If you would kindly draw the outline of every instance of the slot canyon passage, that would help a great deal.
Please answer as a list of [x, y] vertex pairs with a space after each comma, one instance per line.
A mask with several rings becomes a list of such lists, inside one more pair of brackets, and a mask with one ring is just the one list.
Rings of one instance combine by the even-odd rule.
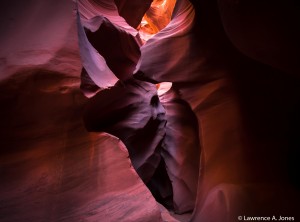
[[247, 221], [251, 217], [261, 217], [260, 221], [274, 217], [279, 221], [300, 221], [300, 184], [299, 180], [300, 136], [300, 78], [299, 51], [300, 9], [295, 0], [277, 1], [261, 0], [69, 0], [13, 0], [0, 2], [0, 99], [1, 103], [0, 152], [0, 222], [48, 221], [153, 222], [159, 221], [224, 222]]

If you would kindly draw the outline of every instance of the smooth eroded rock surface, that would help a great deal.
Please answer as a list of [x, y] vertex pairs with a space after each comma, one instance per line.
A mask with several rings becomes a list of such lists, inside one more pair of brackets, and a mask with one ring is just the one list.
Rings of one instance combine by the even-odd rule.
[[[2, 94], [0, 100], [3, 105], [1, 112], [1, 143], [0, 173], [1, 177], [0, 188], [1, 201], [0, 214], [1, 221], [155, 221], [161, 221], [160, 211], [156, 202], [149, 191], [140, 179], [132, 167], [126, 149], [120, 140], [107, 134], [88, 133], [84, 128], [81, 116], [83, 106], [86, 100], [78, 89], [79, 79], [70, 78], [57, 73], [38, 71], [22, 77], [17, 77], [1, 84], [1, 90]], [[76, 81], [76, 87], [62, 88], [63, 84]]]

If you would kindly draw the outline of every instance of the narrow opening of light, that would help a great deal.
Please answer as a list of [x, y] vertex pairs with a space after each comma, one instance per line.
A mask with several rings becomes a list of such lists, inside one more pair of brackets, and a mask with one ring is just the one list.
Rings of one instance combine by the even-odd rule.
[[154, 0], [151, 5], [150, 7], [143, 17], [141, 22], [138, 28], [140, 35], [141, 38], [143, 42], [144, 43], [150, 39], [150, 38], [168, 25], [171, 20], [171, 17], [175, 6], [176, 0]]
[[156, 84], [157, 92], [158, 96], [160, 96], [164, 94], [170, 90], [172, 86], [172, 83], [170, 82], [163, 82]]

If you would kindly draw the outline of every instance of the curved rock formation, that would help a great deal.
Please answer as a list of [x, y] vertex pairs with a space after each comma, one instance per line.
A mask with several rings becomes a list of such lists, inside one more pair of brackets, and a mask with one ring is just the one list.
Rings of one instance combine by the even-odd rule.
[[[133, 79], [126, 80], [127, 76], [132, 76], [136, 64], [138, 72], [137, 76], [144, 71], [138, 66], [145, 64], [143, 56], [138, 62], [140, 51], [137, 44], [132, 36], [117, 28], [104, 19], [99, 23], [97, 30], [87, 25], [87, 35], [89, 40], [96, 50], [105, 58], [109, 67], [122, 82], [109, 89], [98, 92], [90, 101], [87, 106], [84, 119], [87, 129], [91, 131], [104, 131], [114, 135], [121, 139], [127, 147], [134, 167], [144, 182], [149, 188], [158, 201], [178, 213], [193, 211], [197, 190], [197, 181], [199, 166], [200, 146], [198, 136], [198, 127], [197, 120], [188, 104], [183, 101], [175, 91], [170, 91], [158, 98], [155, 85]], [[189, 7], [192, 11], [192, 6], [185, 1], [184, 4], [178, 6], [176, 13], [181, 14]], [[175, 13], [174, 17], [176, 29], [180, 29], [180, 19]], [[174, 33], [174, 23], [170, 23], [171, 27], [170, 35]], [[109, 46], [106, 42], [108, 36], [114, 46]], [[140, 49], [143, 51], [153, 39], [151, 39]], [[126, 62], [128, 58], [136, 58], [134, 62]], [[94, 24], [96, 18], [88, 22]], [[151, 52], [147, 52], [151, 60]], [[107, 81], [104, 74], [103, 82]], [[102, 77], [100, 71], [97, 76]], [[91, 59], [89, 63], [95, 63]], [[166, 113], [163, 106], [167, 108]], [[156, 60], [152, 63], [157, 64]], [[89, 67], [87, 63], [86, 70]], [[157, 36], [163, 32], [162, 30]], [[162, 62], [168, 63], [164, 60]]]
[[[0, 8], [0, 20], [1, 30], [6, 30], [0, 36], [1, 103], [0, 150], [0, 221], [192, 221], [235, 222], [239, 216], [275, 216], [279, 221], [279, 215], [295, 221], [300, 218], [298, 203], [300, 197], [298, 164], [299, 150], [299, 136], [300, 86], [298, 60], [299, 18], [297, 6], [293, 0], [283, 2], [247, 0], [241, 1], [217, 0], [177, 0], [171, 18], [169, 10], [175, 1], [78, 0], [76, 5], [73, 1], [35, 1], [4, 2]], [[149, 33], [147, 41], [139, 32], [147, 32], [147, 28], [142, 28], [143, 17], [157, 34]], [[171, 5], [163, 15], [169, 15], [160, 23], [159, 8], [161, 4]], [[160, 86], [165, 87], [163, 82], [169, 82], [171, 87], [164, 93]], [[156, 202], [162, 203], [169, 211]]]

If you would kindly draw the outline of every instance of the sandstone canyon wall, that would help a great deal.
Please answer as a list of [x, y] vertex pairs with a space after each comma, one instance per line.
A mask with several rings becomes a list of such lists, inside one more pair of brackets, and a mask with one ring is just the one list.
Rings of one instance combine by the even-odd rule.
[[[1, 129], [0, 150], [0, 221], [149, 221], [238, 222], [238, 216], [290, 217], [295, 221], [300, 220], [299, 209], [299, 126], [300, 122], [299, 23], [299, 7], [291, 0], [279, 3], [275, 1], [187, 0], [168, 1], [110, 0], [46, 1], [21, 1], [1, 2], [0, 13], [0, 73]], [[163, 91], [167, 81], [171, 89]], [[158, 8], [164, 6], [166, 10], [162, 13]]]

